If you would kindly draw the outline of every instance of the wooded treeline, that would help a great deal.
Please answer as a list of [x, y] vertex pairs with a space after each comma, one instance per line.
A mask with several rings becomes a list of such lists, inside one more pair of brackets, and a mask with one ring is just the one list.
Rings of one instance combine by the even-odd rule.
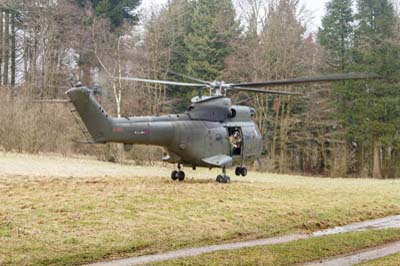
[[[185, 78], [168, 75], [171, 71], [190, 75], [203, 80], [254, 81], [343, 72], [375, 72], [383, 78], [377, 81], [363, 81], [286, 87], [281, 89], [304, 92], [305, 97], [284, 96], [237, 93], [232, 95], [234, 102], [254, 106], [257, 111], [256, 121], [265, 140], [260, 169], [274, 172], [316, 174], [330, 176], [348, 176], [386, 178], [400, 177], [400, 18], [397, 4], [388, 0], [357, 0], [355, 10], [352, 0], [331, 0], [327, 5], [321, 28], [316, 32], [310, 32], [307, 26], [308, 15], [296, 0], [171, 0], [163, 7], [150, 13], [140, 12], [140, 0], [80, 0], [48, 1], [2, 0], [0, 16], [0, 70], [1, 92], [0, 145], [3, 149], [29, 152], [98, 153], [110, 152], [110, 148], [91, 148], [74, 143], [72, 139], [82, 139], [78, 128], [69, 114], [66, 106], [31, 104], [32, 99], [59, 99], [68, 87], [67, 82], [72, 77], [90, 86], [102, 85], [101, 102], [115, 115], [150, 115], [184, 111], [195, 91], [174, 87], [128, 83], [111, 77], [134, 76], [156, 79], [172, 79], [181, 80]], [[136, 159], [157, 159], [162, 156], [158, 149], [152, 149], [143, 156], [143, 148], [138, 147], [130, 156]]]

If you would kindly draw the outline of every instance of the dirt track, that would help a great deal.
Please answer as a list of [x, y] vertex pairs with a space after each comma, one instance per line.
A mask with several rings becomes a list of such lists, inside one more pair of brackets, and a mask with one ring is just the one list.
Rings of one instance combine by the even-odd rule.
[[313, 262], [303, 266], [322, 266], [320, 265], [329, 266], [349, 266], [376, 259], [384, 257], [395, 254], [400, 252], [400, 242], [396, 242], [384, 246], [365, 250], [360, 251], [355, 254], [344, 256], [339, 257], [318, 262]]
[[[321, 231], [315, 232], [309, 235], [294, 234], [280, 237], [276, 237], [256, 240], [200, 247], [196, 248], [184, 249], [161, 254], [136, 257], [126, 259], [90, 264], [87, 266], [131, 266], [164, 261], [174, 259], [200, 255], [213, 252], [231, 250], [243, 248], [277, 244], [326, 235], [373, 229], [400, 228], [400, 215], [358, 223]], [[344, 266], [351, 265], [379, 258], [396, 253], [400, 252], [400, 242], [396, 242], [382, 247], [361, 251], [358, 253], [347, 256], [338, 257], [334, 259], [306, 264], [308, 266], [320, 265], [335, 266]]]
[[199, 255], [212, 252], [220, 251], [237, 249], [257, 246], [278, 244], [308, 238], [308, 235], [287, 235], [289, 236], [278, 237], [248, 241], [241, 242], [207, 246], [203, 247], [195, 248], [184, 249], [155, 255], [150, 255], [118, 260], [107, 262], [103, 262], [91, 264], [88, 266], [129, 266], [140, 265], [148, 263], [158, 262], [168, 260], [193, 256]]

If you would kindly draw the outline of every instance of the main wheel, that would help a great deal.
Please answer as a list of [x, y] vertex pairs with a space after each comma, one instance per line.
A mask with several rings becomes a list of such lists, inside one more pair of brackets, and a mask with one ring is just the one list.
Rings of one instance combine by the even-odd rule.
[[228, 176], [224, 176], [223, 179], [223, 183], [226, 183], [224, 184], [229, 183], [230, 183], [230, 177]]
[[174, 182], [175, 181], [178, 179], [178, 171], [174, 170], [174, 172], [173, 170], [171, 174], [171, 178]]
[[221, 183], [223, 182], [223, 176], [219, 175], [218, 175], [216, 179], [216, 182]]
[[236, 167], [235, 171], [235, 175], [238, 176], [240, 176], [242, 173], [242, 168], [240, 167]]
[[185, 173], [183, 171], [179, 171], [177, 174], [178, 180], [182, 182], [183, 180], [184, 182], [185, 177]]
[[243, 167], [241, 170], [241, 174], [244, 178], [247, 174], [247, 168]]

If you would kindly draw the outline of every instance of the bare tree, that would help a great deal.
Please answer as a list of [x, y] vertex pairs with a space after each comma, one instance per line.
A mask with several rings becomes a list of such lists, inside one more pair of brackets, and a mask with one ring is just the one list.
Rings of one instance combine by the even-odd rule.
[[9, 24], [10, 20], [10, 15], [8, 10], [7, 9], [4, 13], [4, 19], [5, 23], [4, 30], [4, 35], [3, 40], [4, 46], [3, 50], [4, 56], [3, 65], [4, 63], [3, 72], [3, 83], [4, 85], [8, 85], [9, 81], [9, 62], [10, 56], [9, 58], [10, 49], [9, 45], [10, 41], [10, 33], [9, 28], [10, 28]]
[[0, 9], [0, 85], [2, 85], [2, 74], [3, 56], [4, 45], [3, 32], [3, 27], [4, 27], [3, 23], [3, 19], [4, 13], [2, 9]]
[[99, 53], [98, 42], [97, 44], [95, 25], [96, 27], [96, 18], [93, 23], [92, 32], [92, 37], [94, 49], [94, 54], [102, 68], [106, 74], [111, 83], [115, 102], [116, 109], [116, 113], [117, 117], [121, 117], [122, 92], [122, 84], [121, 79], [122, 75], [121, 56], [121, 41], [123, 40], [123, 36], [117, 37], [115, 46], [107, 48], [109, 52], [110, 50], [114, 59], [107, 58], [110, 63], [110, 66], [107, 66]]

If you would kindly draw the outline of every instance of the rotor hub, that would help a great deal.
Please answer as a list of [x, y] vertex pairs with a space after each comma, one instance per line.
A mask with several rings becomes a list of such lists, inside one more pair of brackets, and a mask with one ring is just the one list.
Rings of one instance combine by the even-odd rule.
[[221, 80], [216, 80], [210, 84], [210, 87], [214, 90], [213, 95], [216, 96], [226, 96], [227, 89], [229, 88], [228, 84], [224, 83], [226, 82]]

